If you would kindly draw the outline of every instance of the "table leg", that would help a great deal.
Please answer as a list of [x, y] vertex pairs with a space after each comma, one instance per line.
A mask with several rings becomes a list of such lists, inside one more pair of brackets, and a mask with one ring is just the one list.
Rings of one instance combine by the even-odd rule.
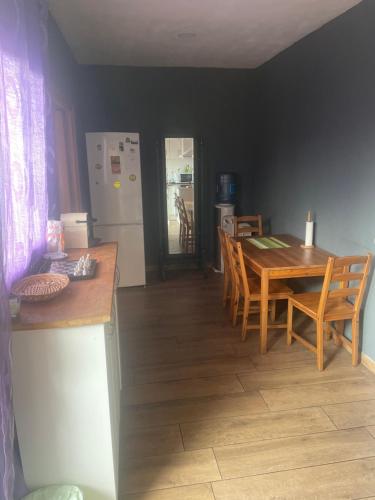
[[269, 283], [269, 278], [267, 270], [263, 270], [261, 276], [261, 290], [260, 325], [260, 353], [264, 355], [267, 351], [267, 344], [268, 322], [268, 305]]

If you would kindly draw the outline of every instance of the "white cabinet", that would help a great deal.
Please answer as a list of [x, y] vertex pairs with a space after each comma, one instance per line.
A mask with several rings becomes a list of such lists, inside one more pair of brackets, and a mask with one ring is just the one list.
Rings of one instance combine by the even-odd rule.
[[79, 327], [14, 331], [12, 337], [14, 409], [23, 468], [27, 485], [31, 489], [54, 483], [66, 483], [79, 485], [90, 500], [117, 500], [119, 441], [121, 372], [116, 303], [115, 297], [111, 323], [91, 325]]

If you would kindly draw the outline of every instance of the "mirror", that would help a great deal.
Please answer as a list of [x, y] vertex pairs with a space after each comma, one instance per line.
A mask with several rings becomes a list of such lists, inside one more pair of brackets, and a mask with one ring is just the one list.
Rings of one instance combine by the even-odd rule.
[[194, 202], [194, 138], [165, 138], [165, 166], [167, 218], [168, 238], [168, 254], [195, 254], [195, 219], [194, 215], [195, 211]]

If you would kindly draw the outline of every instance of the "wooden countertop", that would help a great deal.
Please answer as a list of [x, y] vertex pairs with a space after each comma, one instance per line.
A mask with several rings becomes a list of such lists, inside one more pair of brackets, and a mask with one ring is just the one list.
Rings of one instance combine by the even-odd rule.
[[112, 303], [115, 284], [115, 276], [117, 252], [117, 242], [112, 243], [106, 243], [87, 249], [81, 249], [67, 250], [70, 260], [77, 259], [81, 256], [90, 253], [91, 258], [96, 259], [97, 263], [95, 278], [89, 280], [71, 281], [66, 289], [58, 296], [50, 301], [37, 303], [21, 302], [20, 317], [11, 324], [14, 331], [72, 327], [105, 323], [110, 321], [112, 312]]

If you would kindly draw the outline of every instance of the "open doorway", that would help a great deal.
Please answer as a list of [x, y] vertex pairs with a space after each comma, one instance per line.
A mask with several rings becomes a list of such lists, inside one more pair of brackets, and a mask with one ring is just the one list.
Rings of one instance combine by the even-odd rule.
[[194, 255], [196, 251], [196, 235], [195, 224], [196, 220], [195, 213], [195, 176], [194, 153], [194, 138], [174, 138], [164, 138], [165, 163], [166, 203], [168, 250], [168, 254], [172, 255], [181, 254]]

